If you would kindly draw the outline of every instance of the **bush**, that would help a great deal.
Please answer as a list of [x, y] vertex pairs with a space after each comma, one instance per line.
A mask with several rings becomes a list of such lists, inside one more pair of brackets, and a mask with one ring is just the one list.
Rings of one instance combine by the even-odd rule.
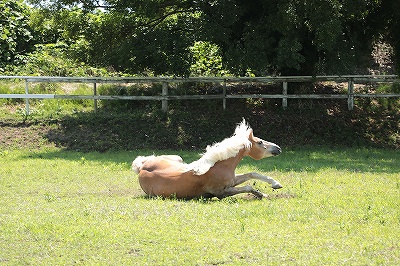
[[[355, 101], [358, 107], [370, 112], [379, 113], [386, 112], [387, 110], [392, 111], [400, 110], [400, 98], [396, 97], [391, 98], [360, 98]], [[400, 83], [395, 83], [391, 84], [381, 84], [378, 86], [366, 86], [361, 89], [360, 93], [370, 93], [387, 94], [400, 93]]]
[[3, 67], [12, 64], [16, 59], [27, 51], [31, 50], [32, 46], [31, 40], [32, 40], [31, 30], [28, 24], [29, 8], [23, 1], [14, 1], [7, 0], [3, 1], [0, 1], [0, 22], [1, 20], [0, 28], [0, 71], [4, 71]]
[[[129, 96], [143, 96], [160, 95], [161, 89], [161, 85], [157, 84], [154, 84], [150, 86], [145, 84], [133, 85], [128, 86], [111, 84], [107, 84], [99, 86], [98, 91], [98, 95], [106, 95]], [[150, 101], [120, 100], [107, 100], [102, 102], [102, 107], [106, 109], [114, 110], [131, 110], [137, 108], [141, 109], [143, 108], [148, 109], [159, 108], [159, 103], [156, 101]]]
[[[74, 95], [93, 95], [93, 88], [91, 87], [87, 84], [79, 84], [77, 88], [71, 93]], [[74, 104], [83, 106], [84, 108], [93, 106], [93, 100], [87, 99], [76, 99], [72, 100], [69, 100]]]
[[103, 68], [96, 68], [89, 66], [84, 63], [75, 61], [67, 56], [67, 52], [70, 47], [65, 43], [59, 42], [55, 44], [44, 44], [36, 45], [36, 51], [20, 58], [20, 63], [9, 67], [7, 72], [11, 75], [22, 75], [45, 76], [109, 76], [114, 74], [116, 75], [119, 73], [111, 73]]
[[194, 44], [190, 49], [193, 58], [193, 62], [190, 68], [191, 76], [223, 76], [229, 73], [223, 70], [222, 59], [220, 49], [218, 45], [203, 41], [199, 41]]
[[[16, 85], [12, 82], [9, 82], [5, 81], [7, 82], [1, 82], [0, 85], [0, 94], [21, 94], [25, 92], [23, 87]], [[9, 104], [15, 104], [24, 102], [24, 99], [12, 98], [8, 98], [10, 99], [0, 99], [0, 105]]]

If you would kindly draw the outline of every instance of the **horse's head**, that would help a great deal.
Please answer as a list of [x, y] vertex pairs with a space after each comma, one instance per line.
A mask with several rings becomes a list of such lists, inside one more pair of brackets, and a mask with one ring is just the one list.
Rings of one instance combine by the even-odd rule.
[[249, 139], [251, 143], [251, 146], [248, 155], [254, 159], [259, 160], [267, 157], [276, 156], [280, 154], [281, 152], [281, 148], [277, 145], [271, 142], [266, 141], [260, 138], [254, 136], [252, 130], [250, 130]]

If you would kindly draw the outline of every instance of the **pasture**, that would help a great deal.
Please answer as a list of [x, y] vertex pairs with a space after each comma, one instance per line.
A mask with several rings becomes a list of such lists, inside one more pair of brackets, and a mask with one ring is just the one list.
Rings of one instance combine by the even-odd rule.
[[[259, 161], [244, 159], [238, 168], [238, 172], [256, 171], [273, 177], [285, 187], [274, 192], [266, 183], [255, 182], [255, 187], [269, 195], [269, 199], [257, 200], [251, 196], [241, 195], [224, 199], [182, 201], [174, 199], [150, 198], [145, 197], [130, 166], [133, 159], [138, 155], [172, 153], [167, 151], [123, 151], [100, 153], [93, 152], [85, 153], [69, 151], [51, 147], [35, 149], [0, 150], [0, 264], [11, 265], [207, 265], [400, 265], [400, 155], [398, 151], [368, 148], [299, 148], [287, 149], [283, 146], [283, 152], [280, 156]], [[177, 151], [188, 163], [198, 158], [197, 152]]]

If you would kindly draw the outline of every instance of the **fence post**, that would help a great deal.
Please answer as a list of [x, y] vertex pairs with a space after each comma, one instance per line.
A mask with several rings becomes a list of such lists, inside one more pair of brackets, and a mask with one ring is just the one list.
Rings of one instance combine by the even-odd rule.
[[286, 82], [283, 82], [283, 93], [282, 102], [282, 106], [284, 110], [287, 109], [287, 96], [288, 82], [284, 81]]
[[[162, 85], [162, 96], [168, 96], [168, 84], [167, 82], [163, 82]], [[162, 102], [162, 110], [163, 112], [167, 112], [168, 110], [168, 101], [167, 99], [163, 99]]]
[[[25, 98], [26, 106], [26, 115], [29, 115], [30, 113], [29, 98]], [[25, 93], [27, 97], [29, 93], [28, 88], [28, 81], [29, 80], [25, 79]]]
[[350, 78], [348, 81], [348, 110], [353, 110], [354, 106], [354, 82], [353, 78]]
[[223, 91], [223, 110], [226, 110], [226, 79], [224, 80]]
[[[97, 83], [93, 83], [94, 95], [95, 97], [97, 94]], [[98, 107], [97, 103], [97, 99], [94, 99], [94, 112], [97, 113], [97, 107]]]

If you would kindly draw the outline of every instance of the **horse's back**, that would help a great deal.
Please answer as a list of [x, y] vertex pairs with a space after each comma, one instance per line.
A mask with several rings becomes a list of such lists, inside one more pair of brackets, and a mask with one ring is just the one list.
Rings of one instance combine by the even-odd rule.
[[[156, 156], [153, 155], [149, 156], [138, 156], [132, 163], [132, 169], [138, 174], [143, 167], [149, 168], [154, 167], [159, 168], [169, 162], [173, 164], [175, 162], [183, 163], [183, 159], [180, 156], [176, 155], [166, 155]], [[161, 163], [158, 167], [157, 164], [159, 162]]]
[[167, 178], [168, 177], [179, 175], [185, 172], [186, 166], [183, 162], [182, 158], [178, 156], [174, 155], [163, 155], [159, 156], [153, 157], [143, 163], [139, 172], [139, 175], [143, 171], [150, 172], [161, 177]]

